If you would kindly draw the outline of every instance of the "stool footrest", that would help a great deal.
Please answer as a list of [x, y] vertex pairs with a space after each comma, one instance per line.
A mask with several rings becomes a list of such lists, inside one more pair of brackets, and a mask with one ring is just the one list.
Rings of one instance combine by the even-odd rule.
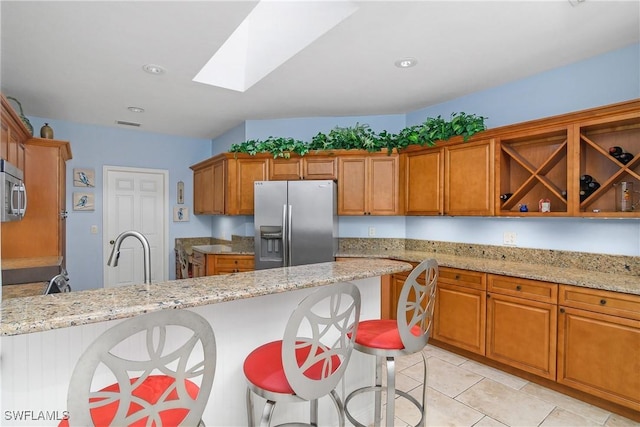
[[[348, 404], [354, 396], [368, 392], [380, 392], [388, 390], [387, 386], [376, 385], [372, 385], [359, 388], [353, 391], [345, 398], [344, 405], [344, 409], [345, 415], [352, 424], [357, 427], [368, 427], [368, 426], [357, 421], [350, 413], [348, 409]], [[421, 403], [411, 395], [404, 391], [396, 389], [395, 391], [395, 395], [405, 398], [410, 402], [420, 411], [421, 417], [416, 426], [424, 425], [423, 420], [425, 412]], [[374, 420], [374, 425], [379, 426], [379, 420]], [[393, 422], [389, 425], [393, 425]]]

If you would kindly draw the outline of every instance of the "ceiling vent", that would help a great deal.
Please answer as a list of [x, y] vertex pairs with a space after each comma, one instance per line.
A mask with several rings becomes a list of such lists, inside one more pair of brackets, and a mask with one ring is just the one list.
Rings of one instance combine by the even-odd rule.
[[142, 125], [139, 123], [131, 122], [127, 121], [117, 120], [116, 123], [117, 124], [126, 126], [139, 127]]

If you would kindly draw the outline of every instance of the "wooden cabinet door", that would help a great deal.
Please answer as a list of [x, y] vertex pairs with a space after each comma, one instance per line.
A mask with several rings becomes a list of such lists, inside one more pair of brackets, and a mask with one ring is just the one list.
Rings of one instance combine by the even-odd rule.
[[225, 214], [226, 204], [225, 206], [227, 189], [226, 186], [226, 161], [220, 160], [212, 164], [212, 178], [213, 180], [211, 194], [211, 213], [213, 214], [220, 215]]
[[486, 308], [486, 291], [446, 284], [439, 282], [437, 292], [434, 316], [433, 338], [455, 346], [481, 355], [485, 355], [485, 330]]
[[399, 182], [400, 178], [399, 163], [399, 157], [396, 155], [378, 155], [368, 158], [368, 189], [366, 201], [368, 215], [401, 215], [400, 202], [400, 189]]
[[303, 159], [298, 157], [293, 158], [273, 158], [269, 159], [269, 180], [298, 180], [303, 178]]
[[452, 345], [481, 355], [485, 354], [486, 291], [486, 273], [443, 267], [439, 267], [439, 279], [434, 314], [434, 321], [433, 338]]
[[334, 156], [322, 156], [308, 155], [303, 158], [303, 178], [311, 180], [336, 180], [338, 176], [337, 158]]
[[557, 326], [557, 307], [552, 304], [487, 292], [487, 329], [486, 356], [495, 360], [520, 369], [552, 380], [556, 380], [556, 348]]
[[561, 307], [559, 318], [558, 345], [558, 382], [630, 408], [640, 412], [640, 320], [630, 319], [566, 307]]
[[367, 159], [363, 157], [344, 156], [339, 158], [338, 165], [338, 172], [339, 176], [338, 183], [338, 215], [365, 215], [367, 211], [366, 199], [367, 179]]
[[194, 180], [194, 214], [211, 214], [213, 207], [213, 166], [211, 165], [201, 169], [195, 170], [193, 174]]
[[494, 143], [492, 139], [470, 143], [465, 143], [445, 148], [445, 214], [450, 215], [494, 215], [494, 186], [495, 180], [494, 175]]
[[226, 209], [226, 213], [230, 215], [253, 215], [254, 211], [254, 181], [268, 180], [268, 159], [264, 158], [249, 158], [243, 159], [240, 158], [236, 159], [229, 159], [227, 171], [228, 179], [228, 197]]
[[31, 137], [24, 125], [5, 97], [0, 96], [2, 107], [0, 121], [0, 158], [4, 159], [21, 170], [25, 171], [25, 141]]
[[338, 215], [401, 215], [401, 196], [399, 183], [400, 177], [400, 164], [398, 155], [385, 155], [341, 156], [338, 161]]
[[405, 203], [406, 215], [443, 215], [443, 190], [444, 186], [443, 181], [444, 177], [443, 168], [444, 164], [443, 157], [443, 149], [436, 149], [407, 154], [406, 159], [405, 175], [406, 195]]

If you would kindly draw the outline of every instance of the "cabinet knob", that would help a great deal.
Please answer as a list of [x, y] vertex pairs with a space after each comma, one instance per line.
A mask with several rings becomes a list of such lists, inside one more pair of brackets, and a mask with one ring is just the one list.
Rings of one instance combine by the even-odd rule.
[[487, 296], [485, 297], [490, 298], [491, 296], [491, 295], [487, 293]]
[[516, 288], [517, 291], [521, 291], [521, 289], [522, 289], [520, 285], [517, 285]]
[[460, 278], [460, 276], [456, 274], [455, 276], [455, 280], [459, 280]]
[[601, 299], [600, 302], [601, 305], [606, 305], [607, 302], [606, 299]]
[[564, 314], [565, 313], [565, 309], [564, 308], [560, 308], [560, 313]]

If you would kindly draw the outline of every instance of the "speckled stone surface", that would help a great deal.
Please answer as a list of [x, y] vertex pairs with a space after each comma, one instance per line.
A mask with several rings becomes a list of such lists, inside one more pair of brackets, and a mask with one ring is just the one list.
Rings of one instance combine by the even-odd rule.
[[337, 257], [375, 257], [415, 262], [428, 258], [435, 258], [441, 266], [457, 268], [551, 282], [640, 295], [640, 257], [606, 255], [564, 251], [557, 251], [468, 244], [404, 239], [341, 239]]
[[347, 262], [333, 262], [232, 274], [171, 281], [154, 284], [146, 284], [22, 298], [14, 298], [2, 302], [1, 313], [0, 335], [6, 336], [30, 333], [131, 317], [143, 313], [167, 309], [179, 309], [219, 303], [306, 288], [408, 271], [412, 268], [408, 263], [382, 259], [360, 259]]

